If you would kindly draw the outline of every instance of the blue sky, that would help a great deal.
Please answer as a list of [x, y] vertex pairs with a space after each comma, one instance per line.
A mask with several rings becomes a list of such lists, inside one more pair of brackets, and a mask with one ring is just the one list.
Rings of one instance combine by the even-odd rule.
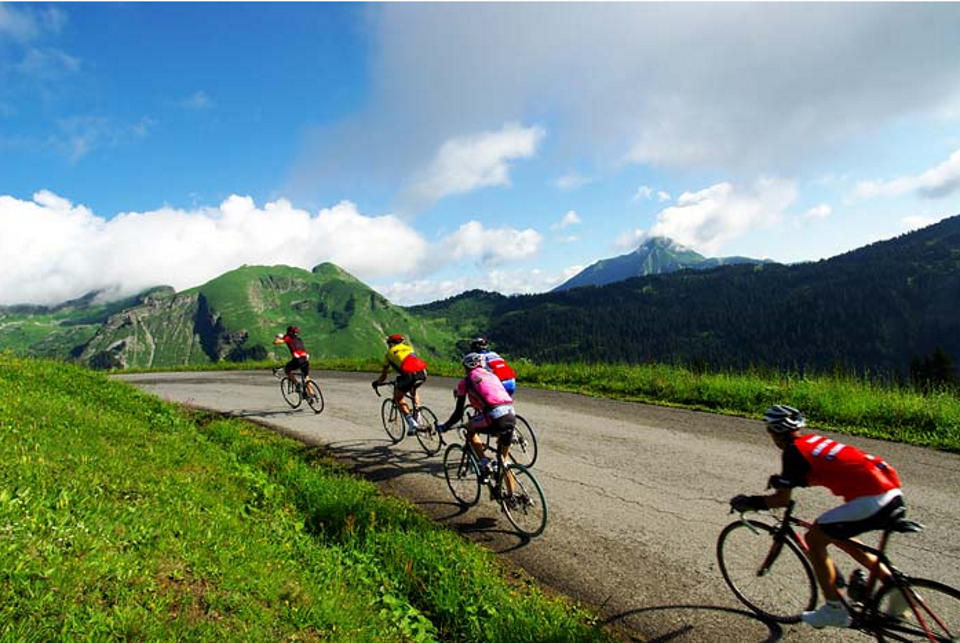
[[0, 304], [60, 302], [98, 288], [115, 297], [160, 283], [188, 289], [242, 264], [288, 264], [306, 268], [332, 260], [400, 304], [422, 303], [477, 288], [513, 293], [547, 291], [594, 261], [630, 251], [650, 235], [664, 235], [710, 256], [743, 255], [789, 262], [823, 259], [960, 213], [960, 3], [176, 3], [0, 3]]

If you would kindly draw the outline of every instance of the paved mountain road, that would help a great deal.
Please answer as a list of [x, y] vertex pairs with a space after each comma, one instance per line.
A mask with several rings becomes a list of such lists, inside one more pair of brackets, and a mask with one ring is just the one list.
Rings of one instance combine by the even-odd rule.
[[[281, 399], [277, 380], [267, 371], [133, 374], [118, 377], [166, 399], [261, 421], [303, 442], [325, 445], [385, 491], [408, 498], [428, 514], [523, 567], [545, 586], [591, 605], [628, 640], [664, 643], [755, 643], [779, 641], [868, 641], [863, 635], [835, 630], [816, 632], [802, 626], [770, 627], [743, 609], [724, 584], [716, 564], [715, 545], [718, 533], [731, 519], [726, 501], [738, 492], [759, 493], [779, 464], [779, 453], [758, 421], [531, 389], [520, 389], [516, 407], [536, 429], [541, 451], [535, 470], [549, 502], [550, 520], [543, 536], [527, 543], [514, 534], [508, 522], [488, 499], [462, 513], [444, 484], [440, 455], [426, 458], [413, 438], [391, 446], [379, 420], [380, 398], [369, 388], [373, 374], [319, 373], [327, 406], [319, 417], [308, 410], [291, 411]], [[896, 466], [904, 482], [911, 517], [927, 525], [921, 534], [895, 537], [893, 552], [906, 571], [960, 586], [960, 456], [860, 438], [840, 438], [883, 457]], [[452, 379], [431, 377], [424, 388], [423, 401], [444, 422], [453, 406]], [[797, 491], [801, 515], [812, 517], [833, 503], [828, 491], [818, 489]]]

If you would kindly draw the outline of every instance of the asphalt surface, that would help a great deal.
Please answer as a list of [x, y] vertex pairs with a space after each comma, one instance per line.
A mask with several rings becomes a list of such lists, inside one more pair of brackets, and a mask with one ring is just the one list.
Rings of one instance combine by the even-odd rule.
[[[861, 633], [837, 630], [814, 631], [802, 625], [777, 627], [757, 619], [737, 601], [722, 580], [714, 555], [718, 533], [729, 522], [728, 499], [738, 493], [762, 493], [769, 475], [778, 471], [779, 453], [758, 421], [524, 388], [517, 395], [517, 410], [534, 426], [541, 448], [534, 469], [548, 500], [550, 519], [544, 535], [529, 542], [517, 536], [496, 505], [484, 496], [479, 505], [463, 512], [447, 490], [441, 469], [442, 455], [425, 457], [414, 437], [392, 446], [380, 423], [380, 399], [370, 389], [371, 374], [319, 373], [327, 408], [318, 416], [305, 407], [293, 412], [281, 398], [277, 380], [267, 371], [124, 375], [122, 379], [162, 398], [252, 419], [307, 443], [325, 445], [360, 474], [376, 482], [384, 492], [408, 498], [430, 516], [524, 569], [549, 591], [562, 593], [591, 607], [623, 640], [650, 643], [727, 643], [868, 641]], [[901, 473], [910, 517], [926, 525], [922, 533], [893, 537], [893, 561], [908, 573], [960, 587], [960, 456], [915, 447], [821, 432], [886, 459]], [[423, 401], [443, 422], [453, 408], [452, 379], [431, 377], [423, 390]], [[797, 490], [798, 514], [810, 519], [839, 502], [823, 488]], [[841, 570], [846, 561], [837, 554]]]

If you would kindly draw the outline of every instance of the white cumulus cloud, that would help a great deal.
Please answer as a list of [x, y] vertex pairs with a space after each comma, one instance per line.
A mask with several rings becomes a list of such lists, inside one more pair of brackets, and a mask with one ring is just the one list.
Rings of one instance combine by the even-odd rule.
[[827, 204], [820, 204], [805, 212], [803, 216], [807, 219], [823, 219], [829, 217], [833, 212], [832, 207]]
[[892, 197], [914, 192], [921, 197], [930, 198], [939, 198], [947, 196], [960, 189], [960, 150], [957, 150], [945, 161], [917, 176], [909, 176], [896, 178], [888, 181], [862, 181], [855, 186], [853, 197], [858, 198]]
[[570, 227], [581, 223], [581, 219], [575, 210], [570, 210], [556, 223], [551, 226], [551, 230], [556, 231], [564, 230]]
[[217, 207], [186, 210], [165, 207], [154, 211], [122, 213], [109, 220], [50, 192], [38, 192], [30, 202], [0, 195], [0, 304], [32, 303], [52, 305], [95, 290], [106, 290], [109, 297], [129, 295], [155, 285], [170, 285], [178, 290], [193, 287], [244, 264], [285, 264], [308, 269], [324, 261], [332, 261], [364, 280], [416, 269], [430, 256], [429, 244], [407, 224], [393, 216], [369, 217], [358, 212], [355, 205], [345, 201], [312, 215], [281, 199], [259, 207], [248, 197], [232, 195]]
[[108, 220], [49, 191], [40, 191], [29, 201], [0, 195], [0, 305], [60, 303], [98, 289], [105, 300], [130, 295], [156, 285], [169, 285], [178, 290], [194, 287], [242, 265], [287, 265], [309, 269], [322, 262], [333, 262], [364, 281], [407, 276], [416, 280], [450, 265], [480, 266], [485, 274], [501, 266], [527, 259], [539, 252], [543, 237], [535, 230], [491, 229], [474, 220], [433, 244], [398, 216], [365, 216], [348, 200], [311, 214], [282, 198], [260, 206], [249, 196], [232, 195], [215, 207], [201, 207], [188, 210], [168, 207], [145, 212], [124, 212]]
[[479, 221], [470, 221], [460, 227], [457, 231], [441, 242], [441, 247], [452, 248], [451, 254], [453, 258], [472, 260], [485, 267], [496, 267], [507, 263], [524, 260], [538, 254], [542, 241], [542, 235], [533, 229], [519, 230], [508, 228], [490, 229], [484, 227]]
[[405, 202], [411, 203], [415, 209], [427, 207], [448, 196], [470, 192], [484, 187], [510, 185], [509, 173], [511, 161], [528, 158], [534, 155], [546, 132], [540, 126], [525, 127], [515, 123], [508, 123], [501, 130], [454, 138], [443, 143], [430, 166], [414, 178], [412, 185], [407, 190]]
[[798, 198], [795, 182], [774, 178], [759, 179], [748, 189], [739, 189], [729, 182], [720, 183], [698, 192], [684, 193], [678, 198], [675, 205], [660, 212], [657, 221], [650, 230], [650, 236], [665, 236], [686, 246], [711, 254], [715, 253], [723, 244], [753, 229], [768, 226], [781, 219], [785, 210]]

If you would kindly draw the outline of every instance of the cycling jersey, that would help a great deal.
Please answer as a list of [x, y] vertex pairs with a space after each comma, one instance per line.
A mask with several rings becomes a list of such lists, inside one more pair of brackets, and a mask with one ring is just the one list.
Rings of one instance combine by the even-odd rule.
[[480, 354], [482, 355], [484, 368], [497, 376], [501, 381], [508, 392], [512, 395], [516, 387], [515, 380], [516, 375], [514, 371], [500, 355], [492, 351], [481, 351]]
[[799, 435], [783, 450], [783, 471], [774, 481], [774, 487], [823, 486], [848, 502], [859, 497], [880, 495], [900, 487], [900, 480], [894, 468], [882, 460], [850, 446], [813, 434]]
[[512, 399], [498, 378], [490, 372], [481, 368], [475, 368], [467, 373], [466, 377], [458, 382], [455, 392], [456, 397], [468, 396], [471, 406], [479, 410], [488, 411], [494, 407], [512, 404]]
[[470, 405], [478, 411], [469, 418], [469, 430], [495, 434], [512, 432], [516, 419], [510, 395], [496, 376], [482, 368], [474, 368], [468, 372], [464, 379], [460, 380], [454, 391], [457, 401], [456, 406], [445, 424], [450, 426], [461, 420], [464, 411], [465, 399], [469, 399]]
[[309, 355], [305, 350], [305, 345], [300, 337], [288, 335], [284, 335], [282, 339], [289, 349], [293, 358], [300, 358], [309, 359]]
[[414, 350], [410, 345], [403, 343], [399, 343], [390, 347], [386, 353], [383, 363], [383, 367], [390, 366], [399, 373], [412, 373], [421, 371], [427, 369], [427, 364], [417, 356]]

